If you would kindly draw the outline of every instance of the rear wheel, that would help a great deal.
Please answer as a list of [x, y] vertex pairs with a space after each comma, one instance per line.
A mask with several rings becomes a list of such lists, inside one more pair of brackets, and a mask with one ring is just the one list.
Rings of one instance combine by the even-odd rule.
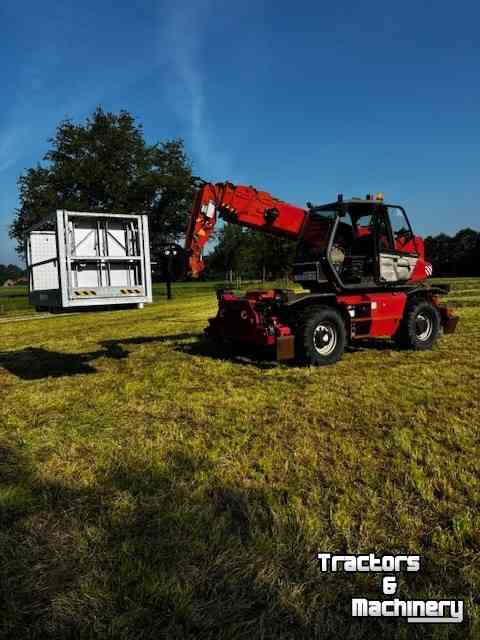
[[432, 348], [439, 334], [441, 323], [440, 315], [436, 307], [426, 300], [418, 300], [408, 303], [400, 327], [394, 337], [395, 340], [400, 347], [417, 350], [427, 350]]
[[342, 357], [346, 342], [346, 333], [345, 324], [342, 316], [336, 309], [329, 307], [317, 307], [304, 311], [299, 317], [296, 334], [296, 358], [300, 364], [319, 366], [335, 363]]

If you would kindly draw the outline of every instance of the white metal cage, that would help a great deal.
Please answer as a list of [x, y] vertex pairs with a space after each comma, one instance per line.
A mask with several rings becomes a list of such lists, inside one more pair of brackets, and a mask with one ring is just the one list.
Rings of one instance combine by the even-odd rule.
[[147, 216], [99, 213], [74, 212], [59, 210], [29, 230], [26, 237], [26, 260], [29, 277], [29, 300], [34, 306], [52, 309], [65, 309], [94, 306], [125, 305], [141, 305], [152, 301], [151, 267]]

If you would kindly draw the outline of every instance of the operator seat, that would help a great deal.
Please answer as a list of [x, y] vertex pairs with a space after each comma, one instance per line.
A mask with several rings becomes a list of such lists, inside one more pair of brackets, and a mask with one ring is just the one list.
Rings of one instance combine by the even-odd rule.
[[373, 232], [369, 232], [371, 233], [361, 235], [356, 237], [353, 241], [351, 254], [354, 255], [369, 257], [373, 257], [375, 250], [375, 237]]
[[360, 285], [365, 284], [372, 280], [373, 275], [375, 248], [375, 235], [372, 230], [365, 230], [359, 234], [357, 230], [352, 242], [350, 255], [345, 262], [345, 267], [342, 275], [345, 283]]

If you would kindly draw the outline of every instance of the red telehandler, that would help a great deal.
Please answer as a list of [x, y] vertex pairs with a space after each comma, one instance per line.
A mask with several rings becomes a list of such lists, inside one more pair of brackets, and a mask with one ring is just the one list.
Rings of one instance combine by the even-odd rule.
[[293, 280], [307, 291], [298, 294], [288, 290], [249, 291], [240, 297], [227, 290], [218, 290], [218, 312], [205, 330], [207, 336], [220, 341], [274, 347], [279, 360], [295, 359], [299, 363], [317, 366], [334, 363], [341, 358], [347, 342], [370, 338], [392, 338], [401, 346], [416, 350], [431, 349], [442, 327], [444, 333], [454, 333], [458, 320], [452, 310], [439, 302], [439, 296], [449, 293], [449, 286], [429, 286], [424, 282], [431, 273], [431, 265], [425, 260], [423, 239], [414, 235], [403, 206], [385, 204], [382, 194], [345, 200], [340, 193], [334, 202], [319, 206], [308, 203], [305, 209], [286, 203], [252, 187], [236, 186], [228, 182], [214, 184], [201, 181], [187, 228], [185, 249], [188, 253], [190, 274], [197, 277], [203, 269], [202, 251], [213, 231], [218, 218], [264, 232], [298, 240], [293, 268]]

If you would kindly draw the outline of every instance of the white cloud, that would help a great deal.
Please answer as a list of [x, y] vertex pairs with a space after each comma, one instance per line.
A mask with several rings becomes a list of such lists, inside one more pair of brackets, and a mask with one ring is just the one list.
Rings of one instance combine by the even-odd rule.
[[191, 149], [195, 160], [196, 170], [201, 172], [204, 178], [210, 180], [222, 180], [229, 176], [231, 163], [225, 152], [216, 144], [210, 128], [207, 114], [208, 110], [208, 102], [205, 92], [204, 75], [199, 63], [202, 48], [206, 43], [208, 21], [213, 19], [210, 2], [198, 0], [193, 4], [184, 4], [161, 14], [161, 36], [159, 50], [159, 55], [167, 61], [170, 74], [173, 74], [173, 83], [170, 92], [174, 110], [187, 124], [190, 130], [190, 139], [186, 142]]

